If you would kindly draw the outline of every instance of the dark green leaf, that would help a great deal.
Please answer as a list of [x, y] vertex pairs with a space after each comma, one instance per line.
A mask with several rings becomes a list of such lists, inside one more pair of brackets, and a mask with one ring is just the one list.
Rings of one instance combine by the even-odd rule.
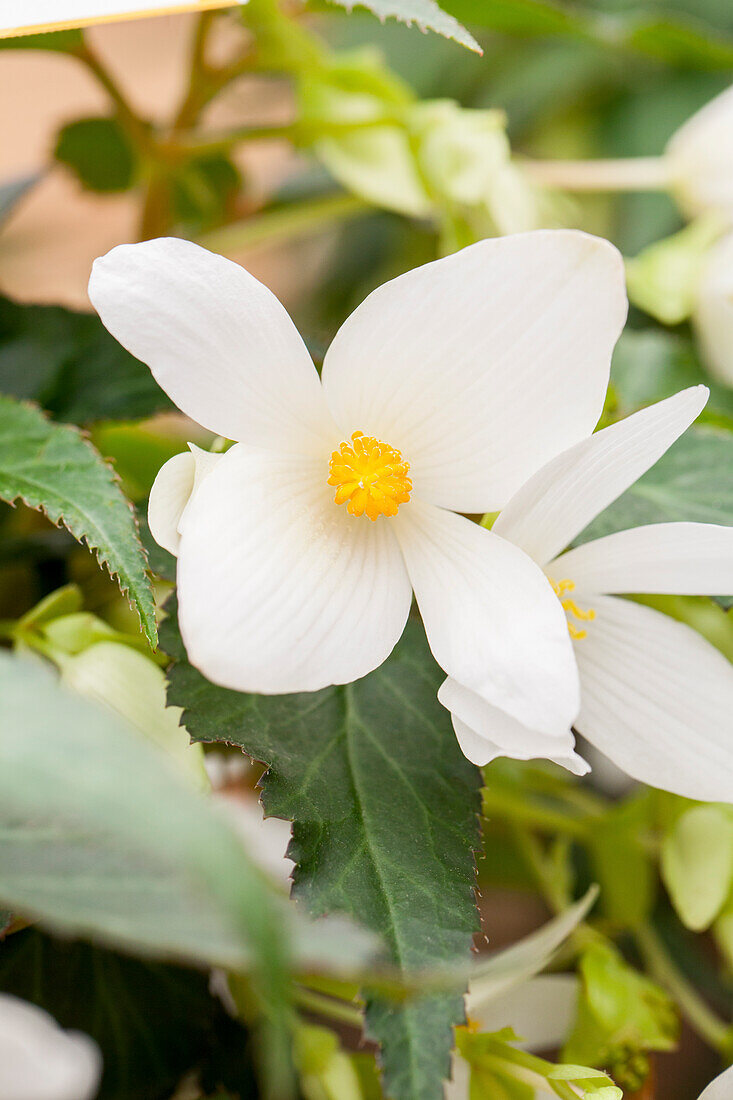
[[235, 1083], [233, 1067], [228, 1068], [229, 1083], [241, 1085], [243, 1096], [255, 1095], [251, 1068], [247, 1061], [247, 1032], [227, 1016], [220, 1003], [209, 994], [207, 975], [174, 966], [131, 959], [110, 950], [79, 943], [56, 940], [36, 930], [29, 929], [12, 935], [0, 947], [0, 991], [28, 1000], [49, 1012], [65, 1028], [79, 1030], [93, 1037], [102, 1050], [104, 1071], [99, 1100], [161, 1100], [170, 1097], [184, 1073], [206, 1067], [213, 1061], [222, 1066], [224, 1044], [238, 1052], [239, 1081]]
[[[171, 677], [169, 703], [185, 707], [184, 723], [194, 739], [234, 743], [270, 768], [263, 782], [263, 800], [268, 813], [295, 821], [290, 855], [297, 861], [293, 891], [315, 916], [333, 910], [348, 913], [382, 935], [398, 968], [408, 971], [466, 957], [476, 925], [473, 848], [478, 844], [479, 772], [462, 757], [446, 713], [435, 698], [442, 675], [430, 655], [421, 626], [411, 621], [399, 646], [381, 668], [357, 683], [312, 694], [268, 697], [243, 694], [213, 686], [187, 663], [173, 617], [166, 620], [164, 647], [177, 658]], [[381, 1043], [387, 1091], [394, 1100], [440, 1100], [442, 1080], [448, 1073], [452, 1026], [464, 1018], [460, 996], [436, 996], [401, 1007], [372, 997], [367, 1010], [368, 1033]]]
[[480, 53], [480, 48], [473, 37], [464, 27], [433, 0], [331, 0], [332, 3], [337, 3], [351, 11], [355, 5], [369, 8], [382, 22], [387, 18], [395, 18], [408, 25], [415, 24], [423, 31], [429, 29], [456, 41], [470, 49]]
[[225, 220], [232, 200], [236, 195], [242, 183], [240, 172], [229, 158], [221, 154], [209, 154], [189, 161], [183, 165], [172, 180], [172, 204], [175, 220], [198, 232], [213, 228]]
[[[576, 541], [582, 543], [621, 530], [641, 525], [663, 522], [683, 521], [733, 525], [733, 433], [706, 428], [692, 428], [686, 432], [654, 466], [585, 529]], [[728, 595], [724, 594], [718, 599], [725, 607], [730, 603]]]
[[143, 629], [153, 647], [157, 639], [154, 602], [144, 554], [138, 535], [131, 507], [116, 483], [113, 472], [87, 440], [73, 426], [52, 424], [34, 407], [0, 396], [0, 498], [10, 503], [20, 500], [29, 506], [43, 511], [54, 524], [62, 524], [80, 541], [84, 541], [94, 551], [100, 564], [105, 566], [138, 611]]
[[154, 380], [149, 369], [128, 353], [106, 330], [96, 315], [72, 312], [59, 307], [23, 306], [0, 296], [0, 393], [37, 401], [57, 419], [82, 424], [104, 419], [131, 419], [147, 417], [172, 405]]
[[710, 378], [702, 369], [692, 341], [684, 337], [655, 329], [642, 330], [628, 330], [622, 334], [614, 352], [611, 373], [611, 390], [615, 404], [614, 415], [618, 418], [626, 416], [640, 408], [670, 396], [685, 388], [702, 383], [710, 388], [710, 397], [702, 416], [706, 419], [733, 425], [733, 389]]
[[59, 133], [54, 153], [56, 159], [73, 170], [83, 186], [93, 191], [105, 193], [126, 191], [134, 184], [136, 175], [136, 159], [135, 150], [118, 120], [113, 117], [97, 117], [77, 120], [65, 126]]

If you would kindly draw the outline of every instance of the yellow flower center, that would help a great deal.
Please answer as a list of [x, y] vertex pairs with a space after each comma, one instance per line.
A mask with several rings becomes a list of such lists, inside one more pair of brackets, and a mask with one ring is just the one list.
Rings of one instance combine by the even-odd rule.
[[573, 640], [581, 640], [587, 636], [587, 631], [576, 626], [572, 619], [578, 620], [582, 622], [589, 622], [595, 619], [596, 613], [594, 609], [590, 608], [586, 610], [579, 608], [575, 601], [565, 595], [574, 590], [575, 586], [573, 580], [565, 579], [556, 582], [548, 577], [555, 593], [558, 597], [565, 612], [568, 622], [568, 630]]
[[352, 434], [350, 442], [344, 440], [330, 457], [328, 484], [336, 487], [335, 502], [339, 505], [345, 504], [350, 515], [359, 516], [366, 514], [372, 522], [381, 515], [396, 516], [400, 504], [409, 501], [413, 482], [406, 476], [410, 465], [403, 460], [400, 451], [381, 441], [357, 431]]

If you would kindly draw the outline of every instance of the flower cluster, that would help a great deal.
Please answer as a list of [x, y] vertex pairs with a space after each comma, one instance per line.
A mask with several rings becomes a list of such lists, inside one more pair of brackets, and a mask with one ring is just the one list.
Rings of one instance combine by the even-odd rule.
[[[731, 747], [724, 728], [733, 705], [733, 674], [722, 656], [693, 631], [617, 594], [648, 592], [724, 594], [733, 591], [733, 528], [679, 522], [637, 528], [563, 552], [593, 518], [655, 462], [702, 410], [708, 391], [698, 386], [592, 435], [603, 408], [612, 351], [627, 310], [622, 259], [610, 243], [576, 231], [555, 229], [487, 240], [401, 276], [374, 291], [342, 326], [328, 350], [321, 379], [287, 313], [271, 293], [238, 265], [181, 240], [165, 239], [118, 247], [95, 264], [89, 295], [107, 327], [151, 372], [185, 414], [237, 444], [218, 456], [193, 449], [165, 464], [150, 495], [150, 528], [160, 544], [178, 555], [180, 626], [191, 662], [218, 685], [267, 694], [310, 691], [362, 677], [385, 659], [403, 632], [414, 592], [434, 656], [448, 676], [440, 692], [465, 755], [481, 765], [498, 756], [548, 758], [580, 774], [588, 767], [575, 751], [573, 725], [630, 775], [695, 798], [731, 799]], [[468, 516], [500, 512], [491, 531]]]

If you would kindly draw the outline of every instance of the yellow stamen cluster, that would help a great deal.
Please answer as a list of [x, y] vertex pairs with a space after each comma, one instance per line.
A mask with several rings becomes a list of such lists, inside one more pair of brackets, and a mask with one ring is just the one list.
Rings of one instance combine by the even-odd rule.
[[575, 587], [575, 583], [567, 578], [556, 582], [549, 577], [551, 586], [559, 599], [568, 619], [568, 630], [573, 640], [581, 640], [587, 636], [587, 630], [579, 629], [571, 620], [571, 616], [579, 621], [589, 622], [594, 620], [596, 615], [595, 610], [591, 608], [586, 610], [580, 609], [573, 599], [566, 596], [566, 593], [573, 591]]
[[399, 505], [408, 501], [412, 490], [412, 481], [406, 476], [410, 465], [403, 460], [400, 451], [381, 441], [357, 431], [352, 434], [350, 442], [344, 440], [330, 458], [328, 484], [336, 487], [335, 504], [346, 504], [348, 513], [355, 516], [365, 515], [374, 522], [381, 514], [389, 517], [397, 515]]

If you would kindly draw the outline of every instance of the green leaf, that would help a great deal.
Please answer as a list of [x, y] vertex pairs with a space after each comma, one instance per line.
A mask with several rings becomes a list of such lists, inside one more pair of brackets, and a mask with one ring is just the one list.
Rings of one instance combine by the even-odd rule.
[[649, 800], [644, 793], [620, 805], [611, 808], [594, 823], [588, 834], [588, 842], [594, 877], [601, 887], [601, 904], [605, 915], [620, 928], [634, 928], [648, 917], [655, 898], [656, 870], [644, 846], [643, 838], [650, 829], [649, 814]]
[[[687, 431], [654, 466], [591, 523], [576, 540], [576, 545], [621, 530], [647, 524], [680, 521], [733, 525], [733, 433], [707, 428], [692, 428]], [[730, 606], [729, 594], [722, 594], [717, 600], [724, 606]]]
[[631, 968], [612, 944], [600, 941], [589, 946], [582, 955], [580, 966], [582, 988], [575, 1026], [563, 1052], [563, 1061], [584, 1065], [601, 1065], [609, 1067], [615, 1080], [638, 1078], [630, 1088], [639, 1088], [649, 1067], [643, 1055], [647, 1050], [664, 1051], [674, 1048], [678, 1029], [674, 1009], [668, 996], [651, 981]]
[[395, 18], [408, 25], [415, 24], [423, 31], [432, 30], [445, 37], [456, 41], [469, 49], [478, 53], [483, 52], [471, 34], [451, 15], [446, 12], [433, 0], [330, 0], [351, 11], [356, 6], [366, 7], [382, 21], [388, 18]]
[[[435, 697], [442, 675], [431, 657], [420, 625], [411, 620], [399, 645], [383, 666], [359, 682], [310, 694], [279, 696], [246, 695], [214, 686], [187, 663], [172, 615], [165, 623], [163, 647], [177, 659], [171, 674], [169, 703], [184, 707], [184, 723], [194, 739], [235, 743], [269, 768], [263, 782], [263, 801], [269, 814], [295, 820], [290, 856], [297, 861], [293, 892], [315, 916], [333, 910], [353, 915], [384, 938], [396, 967], [405, 973], [467, 957], [476, 925], [473, 850], [478, 844], [479, 773], [460, 753], [448, 716]], [[386, 1090], [393, 1100], [440, 1100], [443, 1079], [448, 1073], [453, 1026], [465, 1019], [461, 996], [437, 995], [401, 1006], [370, 997], [367, 1009], [367, 1032], [381, 1044]]]
[[279, 1080], [284, 1100], [288, 1095], [289, 943], [284, 902], [248, 856], [234, 827], [184, 779], [164, 753], [110, 711], [64, 689], [50, 670], [39, 662], [0, 654], [0, 696], [3, 700], [0, 739], [0, 900], [14, 911], [42, 918], [52, 926], [165, 955], [203, 960], [235, 946], [229, 965], [248, 966], [253, 988], [264, 1011], [263, 1048], [271, 1081]]
[[0, 498], [10, 503], [20, 500], [29, 506], [41, 510], [55, 524], [61, 523], [80, 541], [86, 542], [138, 611], [142, 627], [152, 646], [157, 642], [154, 602], [143, 550], [139, 540], [131, 507], [116, 483], [113, 473], [93, 447], [72, 426], [52, 424], [37, 408], [0, 396]]
[[[100, 947], [54, 939], [33, 928], [10, 935], [0, 949], [0, 991], [28, 1000], [49, 1012], [64, 1028], [79, 1030], [93, 1037], [102, 1050], [104, 1070], [99, 1100], [155, 1100], [172, 1095], [184, 1073], [213, 1063], [232, 1077], [230, 1084], [241, 1085], [243, 1096], [256, 1094], [247, 1054], [247, 1032], [227, 1015], [222, 1006], [208, 991], [208, 975], [158, 962], [136, 960]], [[225, 1069], [224, 1046], [239, 1050], [238, 1064]]]
[[57, 419], [80, 424], [105, 419], [133, 419], [147, 417], [171, 407], [170, 401], [154, 380], [149, 369], [128, 353], [106, 330], [96, 315], [72, 312], [59, 307], [23, 306], [0, 296], [0, 393], [37, 401]]
[[222, 154], [209, 154], [192, 158], [179, 168], [172, 180], [171, 201], [175, 220], [182, 223], [197, 233], [213, 228], [225, 220], [231, 204], [242, 184], [241, 174], [231, 159]]
[[133, 186], [136, 177], [137, 165], [135, 150], [119, 121], [113, 117], [97, 117], [76, 120], [66, 125], [59, 133], [54, 152], [55, 158], [74, 172], [83, 186], [92, 191], [106, 193], [122, 192]]
[[733, 428], [733, 389], [710, 378], [703, 370], [692, 341], [685, 337], [652, 329], [625, 331], [616, 345], [611, 368], [611, 390], [616, 418], [625, 417], [640, 408], [673, 395], [682, 389], [702, 383], [710, 388], [710, 397], [702, 415], [703, 419], [720, 422]]
[[39, 50], [48, 50], [69, 53], [75, 53], [83, 43], [83, 35], [79, 27], [51, 32], [22, 35], [15, 35], [8, 37], [0, 38], [0, 49]]
[[710, 925], [722, 908], [733, 884], [733, 815], [727, 809], [710, 805], [695, 807], [682, 815], [662, 843], [661, 858], [662, 876], [678, 915], [685, 926], [695, 931], [702, 931]]
[[673, 65], [696, 70], [729, 70], [733, 65], [733, 38], [708, 25], [700, 19], [690, 19], [676, 13], [640, 8], [627, 13], [591, 12], [553, 0], [445, 0], [445, 7], [459, 19], [511, 35], [528, 36], [559, 36], [594, 42], [606, 51], [619, 50], [643, 55]]

